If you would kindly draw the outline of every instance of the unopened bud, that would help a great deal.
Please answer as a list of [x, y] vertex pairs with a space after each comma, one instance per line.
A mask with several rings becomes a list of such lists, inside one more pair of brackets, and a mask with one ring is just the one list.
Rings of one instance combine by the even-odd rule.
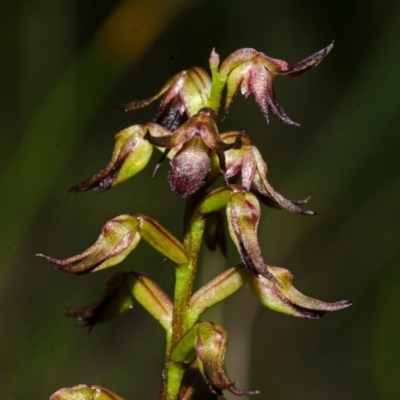
[[122, 215], [107, 222], [95, 244], [79, 255], [65, 259], [58, 259], [47, 256], [43, 254], [36, 254], [41, 257], [54, 264], [60, 269], [66, 272], [74, 274], [83, 274], [98, 271], [115, 265], [119, 263], [136, 247], [140, 240], [139, 225], [136, 217], [127, 215]]
[[116, 141], [111, 160], [102, 170], [89, 179], [69, 189], [69, 191], [80, 192], [92, 189], [100, 192], [111, 188], [135, 175], [141, 171], [148, 163], [152, 154], [153, 147], [144, 137], [147, 131], [145, 127], [140, 125], [136, 125], [125, 129], [115, 136]]
[[50, 397], [50, 400], [123, 400], [123, 398], [119, 396], [110, 390], [99, 385], [86, 385], [82, 384], [69, 388], [64, 388], [59, 390]]

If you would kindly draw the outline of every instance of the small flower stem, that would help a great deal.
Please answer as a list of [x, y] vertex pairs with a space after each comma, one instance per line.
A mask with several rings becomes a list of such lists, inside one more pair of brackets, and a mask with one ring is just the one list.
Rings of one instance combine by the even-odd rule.
[[221, 75], [218, 71], [218, 70], [213, 69], [211, 70], [212, 74], [212, 88], [208, 103], [208, 106], [213, 109], [216, 113], [218, 113], [220, 108], [223, 88], [224, 88], [226, 81], [226, 77]]
[[[192, 326], [194, 322], [190, 320], [189, 309], [190, 302], [193, 290], [193, 285], [196, 274], [199, 253], [205, 226], [205, 218], [193, 208], [193, 200], [189, 199], [186, 203], [185, 219], [190, 221], [184, 224], [187, 225], [184, 243], [188, 256], [189, 260], [187, 264], [179, 265], [176, 269], [176, 275], [172, 331], [167, 333], [167, 346], [160, 400], [177, 400], [179, 395], [181, 384], [185, 370], [185, 365], [181, 363], [177, 363], [170, 360], [170, 355], [173, 348]], [[191, 218], [187, 217], [191, 214]]]

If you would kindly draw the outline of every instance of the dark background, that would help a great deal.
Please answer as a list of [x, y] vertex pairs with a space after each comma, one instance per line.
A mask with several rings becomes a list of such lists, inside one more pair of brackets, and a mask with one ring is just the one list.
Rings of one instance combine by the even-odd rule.
[[[259, 389], [263, 393], [257, 398], [275, 400], [400, 399], [399, 295], [400, 291], [399, 211], [400, 187], [398, 114], [400, 106], [400, 2], [390, 0], [310, 1], [215, 0], [193, 1], [97, 1], [3, 0], [0, 5], [1, 24], [0, 167], [0, 399], [44, 399], [60, 387], [96, 382], [114, 390], [127, 399], [157, 399], [163, 358], [164, 331], [138, 306], [128, 315], [95, 328], [90, 335], [63, 315], [67, 308], [87, 305], [98, 297], [107, 278], [117, 270], [133, 268], [147, 272], [170, 292], [173, 286], [173, 269], [147, 245], [140, 245], [120, 267], [88, 276], [71, 276], [57, 271], [33, 254], [41, 252], [62, 258], [79, 253], [95, 241], [104, 222], [120, 214], [148, 213], [180, 237], [183, 200], [171, 195], [166, 179], [167, 163], [151, 178], [158, 155], [153, 156], [150, 166], [128, 182], [102, 194], [62, 195], [67, 188], [97, 172], [108, 160], [113, 146], [113, 135], [126, 126], [151, 120], [156, 107], [125, 114], [108, 107], [111, 103], [140, 99], [152, 95], [173, 74], [196, 64], [208, 69], [208, 54], [214, 46], [223, 59], [239, 47], [253, 47], [273, 57], [295, 62], [335, 41], [335, 49], [320, 66], [295, 81], [278, 77], [275, 85], [278, 99], [292, 119], [302, 124], [299, 128], [287, 126], [273, 118], [268, 126], [252, 98], [236, 100], [220, 130], [247, 130], [267, 161], [270, 183], [288, 198], [301, 198], [313, 193], [309, 207], [320, 212], [317, 217], [309, 218], [264, 208], [258, 233], [266, 262], [292, 270], [296, 286], [306, 294], [325, 300], [356, 299], [354, 307], [311, 322], [274, 313], [258, 305], [246, 287], [207, 315], [224, 326], [230, 335], [227, 370], [240, 388]], [[227, 263], [220, 255], [203, 252], [200, 279], [204, 282], [239, 260], [231, 245]]]

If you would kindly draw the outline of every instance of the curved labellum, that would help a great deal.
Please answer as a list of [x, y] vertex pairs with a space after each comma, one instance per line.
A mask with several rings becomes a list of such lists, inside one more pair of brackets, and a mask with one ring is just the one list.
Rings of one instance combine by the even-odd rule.
[[304, 295], [295, 289], [292, 284], [293, 275], [288, 270], [278, 267], [274, 267], [268, 266], [268, 270], [273, 274], [279, 284], [278, 285], [262, 276], [253, 277], [250, 282], [251, 287], [254, 293], [261, 304], [275, 311], [302, 318], [313, 319], [317, 319], [321, 317], [327, 312], [340, 310], [348, 307], [354, 303], [350, 300], [345, 300], [331, 303], [327, 303]]

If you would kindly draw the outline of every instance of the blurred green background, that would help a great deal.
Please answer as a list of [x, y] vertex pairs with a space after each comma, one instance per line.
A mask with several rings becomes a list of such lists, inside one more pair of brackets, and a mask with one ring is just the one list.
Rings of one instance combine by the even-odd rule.
[[[80, 253], [95, 241], [105, 221], [123, 213], [147, 213], [180, 237], [182, 200], [171, 195], [166, 179], [167, 163], [151, 178], [157, 155], [148, 168], [128, 182], [99, 196], [93, 193], [63, 195], [67, 188], [97, 172], [110, 158], [115, 133], [127, 126], [151, 120], [156, 108], [123, 114], [107, 105], [151, 96], [174, 73], [196, 64], [208, 69], [208, 55], [214, 46], [223, 59], [239, 47], [253, 47], [274, 57], [296, 62], [336, 40], [335, 49], [321, 65], [297, 80], [276, 79], [277, 97], [290, 117], [302, 125], [296, 129], [273, 119], [268, 126], [252, 99], [237, 98], [227, 118], [221, 124], [221, 130], [246, 129], [268, 162], [270, 183], [288, 198], [302, 198], [313, 192], [310, 208], [321, 213], [314, 219], [264, 208], [259, 235], [266, 262], [290, 269], [301, 292], [324, 300], [357, 299], [353, 307], [316, 321], [304, 321], [262, 309], [245, 288], [208, 315], [223, 325], [230, 335], [227, 370], [240, 388], [259, 389], [263, 400], [400, 399], [400, 270], [399, 227], [400, 179], [398, 114], [400, 109], [400, 3], [392, 0], [349, 1], [177, 0], [74, 1], [70, 0], [3, 0], [0, 5], [1, 25], [1, 101], [0, 192], [1, 207], [0, 258], [0, 399], [45, 399], [58, 388], [83, 383], [97, 383], [108, 387], [127, 399], [157, 399], [163, 358], [164, 336], [159, 326], [139, 306], [125, 316], [95, 328], [90, 335], [63, 315], [67, 308], [86, 305], [97, 298], [114, 269], [87, 276], [71, 276], [57, 271], [33, 254], [41, 252], [60, 258]], [[135, 269], [147, 272], [170, 292], [173, 286], [173, 269], [146, 245], [141, 245], [118, 269]], [[201, 262], [203, 282], [239, 260], [231, 245], [227, 263], [220, 255], [204, 252]]]

